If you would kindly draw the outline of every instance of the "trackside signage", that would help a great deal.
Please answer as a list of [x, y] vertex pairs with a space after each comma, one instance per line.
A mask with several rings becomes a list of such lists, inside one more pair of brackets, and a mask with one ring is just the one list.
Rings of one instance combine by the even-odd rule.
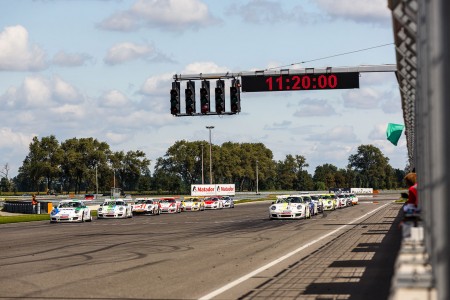
[[373, 192], [373, 188], [351, 188], [350, 191], [351, 193], [362, 194], [372, 194]]
[[220, 195], [224, 196], [225, 195], [234, 196], [235, 194], [235, 184], [220, 184], [204, 185], [194, 184], [196, 185], [191, 185], [191, 196], [211, 196]]

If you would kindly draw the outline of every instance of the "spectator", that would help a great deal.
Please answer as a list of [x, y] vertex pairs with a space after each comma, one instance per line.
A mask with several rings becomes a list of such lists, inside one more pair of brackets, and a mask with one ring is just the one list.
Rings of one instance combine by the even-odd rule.
[[38, 203], [36, 199], [36, 195], [34, 193], [32, 196], [32, 204], [33, 214], [36, 214], [37, 212], [37, 207]]
[[404, 209], [405, 213], [409, 214], [418, 212], [418, 201], [417, 190], [416, 173], [408, 173], [405, 177], [404, 179], [408, 187], [408, 199], [405, 204]]
[[416, 177], [416, 173], [408, 173], [404, 178], [406, 183], [408, 187], [408, 201], [405, 203], [410, 204], [414, 204], [416, 208], [418, 206], [417, 187]]

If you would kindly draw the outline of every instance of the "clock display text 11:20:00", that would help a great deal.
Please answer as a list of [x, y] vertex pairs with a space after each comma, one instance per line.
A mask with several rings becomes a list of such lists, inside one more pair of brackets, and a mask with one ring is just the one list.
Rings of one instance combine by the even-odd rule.
[[278, 91], [303, 90], [314, 90], [337, 89], [348, 89], [359, 88], [359, 72], [350, 72], [346, 73], [333, 73], [311, 74], [296, 74], [292, 75], [288, 74], [284, 75], [284, 74], [273, 76], [262, 75], [243, 76], [241, 77], [242, 81], [242, 92], [255, 92]]

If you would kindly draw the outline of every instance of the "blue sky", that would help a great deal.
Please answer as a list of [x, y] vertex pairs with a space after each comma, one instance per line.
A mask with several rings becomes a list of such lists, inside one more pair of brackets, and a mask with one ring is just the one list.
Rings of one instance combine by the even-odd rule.
[[393, 36], [390, 13], [386, 0], [306, 0], [302, 1], [280, 0], [219, 1], [215, 0], [41, 0], [29, 1], [3, 0], [0, 15], [0, 165], [9, 164], [11, 177], [15, 176], [26, 155], [32, 138], [53, 135], [61, 142], [70, 138], [93, 137], [110, 144], [113, 151], [143, 150], [152, 162], [151, 168], [173, 143], [179, 140], [209, 140], [209, 133], [205, 126], [216, 126], [212, 131], [212, 143], [218, 145], [228, 141], [264, 143], [274, 154], [274, 159], [283, 160], [287, 154], [306, 156], [311, 175], [319, 164], [330, 163], [342, 168], [347, 165], [349, 155], [355, 154], [360, 144], [372, 144], [380, 148], [394, 168], [403, 169], [407, 162], [406, 140], [403, 134], [397, 147], [386, 140], [385, 131], [388, 123], [403, 123], [398, 85], [393, 73], [362, 73], [360, 80], [360, 89], [332, 91], [302, 91], [241, 94], [241, 113], [233, 116], [173, 117], [170, 113], [169, 95], [173, 74], [190, 74], [251, 71], [289, 65], [291, 69], [395, 64], [394, 44], [321, 60], [332, 55], [393, 43]]

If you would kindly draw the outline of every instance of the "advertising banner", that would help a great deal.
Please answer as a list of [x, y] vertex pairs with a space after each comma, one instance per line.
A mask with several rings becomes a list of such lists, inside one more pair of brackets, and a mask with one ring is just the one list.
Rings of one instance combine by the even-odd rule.
[[360, 194], [372, 194], [373, 192], [373, 188], [351, 188], [350, 191], [351, 193]]
[[203, 184], [205, 185], [199, 184], [194, 184], [192, 185], [191, 186], [191, 196], [225, 196], [223, 195], [234, 196], [235, 194], [235, 184]]

